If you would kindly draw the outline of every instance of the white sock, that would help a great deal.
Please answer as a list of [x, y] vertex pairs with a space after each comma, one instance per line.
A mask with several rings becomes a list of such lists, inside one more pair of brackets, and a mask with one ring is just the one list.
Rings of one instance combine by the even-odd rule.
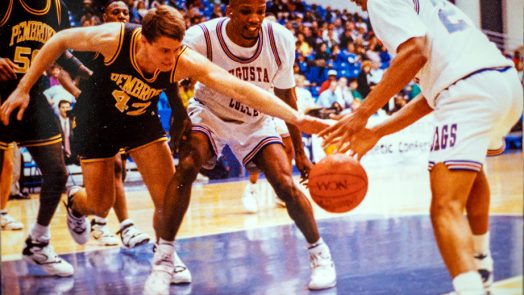
[[480, 274], [476, 271], [469, 271], [471, 272], [462, 273], [456, 276], [452, 281], [455, 291], [460, 294], [468, 292], [467, 294], [477, 294], [476, 291], [479, 294], [484, 294], [484, 290], [482, 280]]
[[158, 242], [157, 252], [168, 254], [173, 254], [175, 250], [174, 241], [168, 241], [161, 238], [160, 238]]
[[35, 223], [32, 227], [30, 233], [31, 238], [34, 240], [42, 242], [49, 242], [51, 236], [49, 228], [49, 226], [43, 226], [37, 223]]
[[319, 240], [313, 243], [309, 243], [308, 245], [308, 249], [312, 249], [317, 247], [318, 246], [323, 244], [325, 245], [324, 241], [321, 236], [319, 239]]
[[129, 225], [129, 224], [133, 224], [133, 220], [128, 218], [129, 219], [126, 219], [120, 223], [120, 227], [121, 229]]
[[96, 223], [103, 224], [107, 224], [107, 220], [108, 219], [104, 218], [98, 216], [94, 216], [94, 219]]
[[490, 246], [489, 248], [490, 240], [490, 234], [488, 230], [485, 234], [479, 235], [473, 235], [474, 247], [475, 255], [489, 255], [490, 253]]

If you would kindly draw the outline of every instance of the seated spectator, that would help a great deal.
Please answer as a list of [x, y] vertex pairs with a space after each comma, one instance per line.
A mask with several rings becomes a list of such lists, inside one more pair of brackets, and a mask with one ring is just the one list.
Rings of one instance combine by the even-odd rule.
[[322, 83], [320, 88], [319, 91], [319, 95], [321, 94], [330, 87], [331, 83], [331, 82], [336, 81], [337, 71], [332, 69], [328, 71], [328, 79]]
[[312, 96], [311, 92], [305, 88], [305, 77], [302, 75], [295, 75], [296, 85], [297, 107], [298, 111], [304, 114], [306, 114], [309, 110], [317, 107], [316, 103]]
[[322, 38], [325, 43], [331, 48], [334, 46], [339, 44], [340, 42], [338, 35], [335, 33], [333, 24], [329, 24], [327, 30], [323, 31], [323, 35]]
[[[349, 44], [353, 42], [353, 39], [351, 35], [352, 31], [353, 30], [350, 30], [346, 29], [342, 34], [340, 38], [340, 44], [341, 48], [347, 48]], [[349, 22], [348, 23], [349, 25]]]
[[358, 90], [363, 97], [367, 97], [370, 91], [370, 87], [369, 85], [371, 81], [371, 63], [369, 60], [365, 60], [362, 64], [361, 71], [357, 79], [358, 79]]
[[338, 81], [336, 90], [335, 91], [337, 95], [341, 100], [341, 107], [346, 108], [350, 107], [351, 103], [353, 99], [353, 94], [352, 96], [351, 90], [348, 85], [348, 79], [344, 77], [340, 77]]
[[303, 56], [308, 56], [313, 52], [313, 48], [311, 46], [305, 39], [305, 37], [303, 33], [298, 33], [297, 37], [296, 46], [296, 50]]
[[141, 0], [137, 2], [136, 7], [131, 7], [129, 8], [130, 16], [130, 22], [139, 24], [142, 23], [143, 18], [148, 11], [146, 4], [143, 0]]
[[343, 105], [345, 105], [345, 102], [337, 95], [336, 91], [338, 84], [339, 83], [335, 80], [334, 80], [330, 82], [330, 84], [329, 89], [326, 90], [320, 94], [318, 99], [317, 102], [318, 105], [325, 108], [329, 108], [333, 107], [334, 104], [337, 103], [342, 106]]
[[361, 101], [364, 99], [360, 92], [358, 90], [358, 81], [356, 78], [352, 78], [349, 82], [349, 86], [353, 99], [353, 101], [357, 100]]
[[371, 65], [370, 78], [370, 83], [378, 84], [382, 78], [384, 74], [384, 70], [382, 69], [381, 68], [381, 62], [379, 61], [372, 61]]
[[329, 64], [330, 58], [330, 54], [328, 50], [326, 43], [322, 43], [319, 48], [315, 55], [314, 60], [310, 62], [310, 65], [320, 67], [320, 69], [318, 72], [318, 77], [314, 78], [310, 78], [313, 80], [321, 80], [324, 76], [326, 68]]

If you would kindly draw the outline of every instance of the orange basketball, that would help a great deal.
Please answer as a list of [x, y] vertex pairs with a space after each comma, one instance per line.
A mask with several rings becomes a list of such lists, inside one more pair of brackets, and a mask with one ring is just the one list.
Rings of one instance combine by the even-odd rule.
[[340, 213], [349, 211], [357, 207], [363, 200], [367, 192], [368, 186], [368, 180], [366, 172], [359, 162], [353, 158], [344, 154], [333, 154], [323, 159], [312, 168], [310, 172], [308, 188], [313, 199], [320, 207], [329, 212]]

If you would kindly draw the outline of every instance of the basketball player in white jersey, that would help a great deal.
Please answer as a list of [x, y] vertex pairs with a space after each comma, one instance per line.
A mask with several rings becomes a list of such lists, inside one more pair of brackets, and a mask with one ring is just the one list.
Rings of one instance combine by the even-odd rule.
[[[244, 190], [242, 201], [244, 207], [248, 213], [255, 213], [259, 210], [258, 201], [261, 193], [260, 187], [257, 183], [261, 172], [257, 169], [249, 169], [249, 180]], [[274, 119], [277, 131], [282, 140], [289, 163], [292, 165], [292, 161], [294, 157], [294, 150], [292, 137], [285, 122], [277, 118]], [[297, 160], [297, 167], [301, 174], [301, 182], [305, 182], [312, 166], [312, 164], [307, 157], [303, 157], [303, 146], [301, 145], [297, 148], [301, 150], [297, 151], [302, 154], [298, 156], [299, 160]], [[285, 207], [285, 202], [284, 202], [276, 196], [273, 197], [277, 206], [281, 207]], [[265, 18], [268, 21], [277, 22], [277, 18], [272, 15], [270, 15]], [[306, 160], [302, 163], [301, 158]]]
[[[173, 202], [172, 211], [164, 214], [176, 234], [189, 204], [191, 183], [195, 178], [201, 166], [210, 168], [227, 143], [237, 158], [246, 166], [256, 165], [265, 175], [279, 197], [285, 202], [289, 214], [307, 240], [311, 260], [312, 272], [309, 289], [323, 289], [336, 286], [336, 273], [329, 249], [319, 234], [310, 203], [293, 181], [290, 164], [272, 118], [240, 102], [234, 97], [224, 95], [199, 82], [195, 89], [195, 98], [189, 101], [188, 112], [193, 124], [189, 145], [191, 152], [182, 152], [178, 171], [168, 188], [165, 199], [166, 203]], [[227, 17], [215, 19], [193, 27], [187, 31], [184, 43], [240, 79], [251, 83], [267, 91], [274, 87], [274, 93], [290, 105], [296, 108], [295, 84], [292, 69], [294, 61], [295, 40], [292, 34], [279, 24], [265, 21], [266, 4], [265, 0], [252, 0], [248, 1], [232, 0], [227, 9]], [[305, 161], [300, 132], [294, 125], [288, 125], [297, 151], [297, 162]]]
[[[434, 112], [436, 126], [429, 158], [430, 179], [432, 192], [431, 217], [437, 243], [444, 261], [452, 277], [455, 291], [459, 294], [485, 294], [492, 282], [493, 261], [490, 256], [488, 222], [490, 189], [483, 168], [486, 154], [503, 152], [504, 148], [503, 137], [522, 114], [522, 89], [513, 66], [472, 22], [463, 12], [445, 0], [357, 0], [356, 3], [369, 13], [370, 21], [377, 36], [396, 57], [382, 80], [367, 97], [362, 105], [354, 114], [345, 117], [335, 125], [325, 130], [322, 135], [326, 137], [325, 144], [338, 144], [338, 150], [344, 152], [350, 150], [360, 158], [383, 136], [401, 130], [429, 113]], [[372, 129], [364, 129], [369, 117], [405, 86], [415, 76], [419, 79], [422, 93], [392, 117]], [[464, 209], [467, 213], [468, 223], [463, 216]]]

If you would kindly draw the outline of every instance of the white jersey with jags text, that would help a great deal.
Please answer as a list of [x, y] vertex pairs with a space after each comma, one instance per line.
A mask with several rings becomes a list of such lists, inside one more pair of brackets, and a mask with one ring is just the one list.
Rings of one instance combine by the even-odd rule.
[[[230, 18], [217, 18], [189, 28], [184, 39], [184, 43], [194, 50], [207, 57], [214, 63], [225, 69], [230, 73], [242, 80], [252, 83], [265, 90], [270, 91], [274, 87], [281, 89], [288, 89], [295, 86], [292, 68], [293, 67], [295, 42], [292, 33], [277, 23], [264, 21], [259, 36], [258, 42], [251, 48], [240, 47], [231, 41], [226, 34], [226, 27]], [[265, 116], [257, 110], [242, 104], [233, 98], [225, 96], [198, 82], [195, 88], [195, 98], [217, 116], [225, 121], [240, 122], [255, 122]]]
[[467, 75], [481, 69], [487, 68], [511, 66], [511, 61], [505, 58], [500, 52], [474, 24], [464, 13], [446, 0], [368, 0], [368, 13], [374, 30], [377, 36], [385, 45], [391, 53], [396, 53], [399, 45], [414, 37], [426, 36], [430, 47], [429, 60], [416, 76], [420, 81], [422, 92], [431, 106], [435, 107], [435, 99], [440, 92]]

